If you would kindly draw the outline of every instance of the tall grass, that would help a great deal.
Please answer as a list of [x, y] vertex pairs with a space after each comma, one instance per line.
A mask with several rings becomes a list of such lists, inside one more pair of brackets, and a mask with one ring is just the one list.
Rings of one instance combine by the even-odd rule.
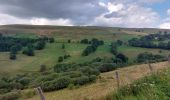
[[134, 82], [134, 83], [131, 84], [120, 88], [117, 92], [112, 93], [108, 95], [103, 99], [108, 100], [170, 100], [170, 69], [167, 70], [163, 72], [157, 73], [156, 73], [150, 76], [144, 77], [144, 78]]

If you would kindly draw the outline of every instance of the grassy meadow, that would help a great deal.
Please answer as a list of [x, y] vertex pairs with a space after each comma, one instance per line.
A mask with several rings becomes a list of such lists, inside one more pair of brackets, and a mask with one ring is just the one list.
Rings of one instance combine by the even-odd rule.
[[[48, 71], [50, 72], [58, 62], [58, 58], [66, 54], [70, 55], [69, 59], [64, 59], [63, 63], [74, 63], [81, 64], [90, 62], [98, 57], [103, 58], [114, 58], [114, 56], [111, 52], [111, 43], [117, 40], [123, 41], [123, 45], [122, 45], [117, 48], [119, 53], [126, 55], [129, 59], [129, 65], [135, 61], [139, 53], [149, 52], [153, 54], [157, 54], [167, 56], [170, 52], [169, 50], [153, 49], [144, 48], [138, 47], [133, 47], [128, 45], [128, 40], [135, 38], [139, 38], [144, 35], [151, 34], [150, 32], [155, 33], [159, 30], [157, 29], [143, 29], [142, 28], [143, 32], [136, 32], [136, 29], [117, 28], [97, 27], [75, 27], [53, 26], [38, 26], [17, 25], [13, 25], [9, 26], [0, 26], [0, 33], [6, 36], [10, 36], [20, 38], [30, 38], [35, 39], [39, 37], [46, 36], [55, 38], [55, 43], [47, 43], [45, 48], [42, 50], [35, 50], [35, 56], [28, 56], [24, 55], [20, 50], [17, 55], [17, 60], [9, 60], [9, 52], [0, 52], [0, 75], [5, 75], [10, 76], [20, 74], [26, 74], [35, 73], [41, 76], [40, 69], [40, 65], [45, 65]], [[62, 90], [51, 92], [46, 92], [45, 95], [47, 100], [83, 100], [83, 99], [87, 100], [96, 98], [97, 99], [105, 99], [105, 96], [117, 89], [114, 75], [115, 71], [110, 71], [112, 72], [101, 73], [99, 77], [95, 78], [98, 79], [93, 83], [89, 83], [85, 85], [75, 87], [72, 89], [67, 88]], [[140, 65], [135, 65], [124, 68], [118, 68], [116, 71], [119, 71], [121, 75], [121, 86], [123, 86], [133, 82], [133, 81], [143, 77], [149, 74], [148, 65], [144, 64]], [[79, 42], [83, 39], [87, 39], [91, 40], [92, 38], [96, 38], [100, 40], [104, 41], [104, 45], [99, 45], [96, 51], [87, 56], [82, 56], [82, 53], [85, 48], [91, 44], [83, 44]], [[158, 71], [159, 70], [168, 67], [167, 62], [163, 62], [154, 64], [154, 70]], [[39, 98], [37, 95], [31, 98], [27, 100], [38, 100]], [[107, 96], [112, 100], [113, 94]], [[61, 49], [63, 44], [65, 45], [65, 49]], [[132, 100], [136, 100], [136, 97], [132, 96]], [[68, 40], [71, 40], [71, 43], [68, 43]], [[131, 100], [130, 98], [126, 100]]]

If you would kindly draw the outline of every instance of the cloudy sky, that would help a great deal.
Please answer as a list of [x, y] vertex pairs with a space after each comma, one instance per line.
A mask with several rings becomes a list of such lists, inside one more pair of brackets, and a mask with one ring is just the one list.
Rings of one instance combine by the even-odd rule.
[[146, 27], [165, 28], [169, 28], [170, 30], [170, 0], [0, 0], [0, 25], [11, 24], [21, 24], [44, 25], [60, 25], [71, 26], [75, 25], [88, 26], [86, 25], [93, 26], [99, 26], [122, 27]]

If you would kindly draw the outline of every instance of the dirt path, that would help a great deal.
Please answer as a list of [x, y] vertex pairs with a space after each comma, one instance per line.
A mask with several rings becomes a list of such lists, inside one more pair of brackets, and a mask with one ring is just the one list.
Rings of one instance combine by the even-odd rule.
[[[94, 99], [100, 98], [115, 90], [117, 87], [115, 76], [115, 71], [111, 71], [113, 72], [109, 72], [101, 74], [101, 78], [95, 83], [88, 85], [80, 87], [81, 88], [71, 90], [67, 89], [62, 90], [54, 92], [46, 93], [45, 94], [46, 100], [78, 100], [89, 99], [96, 98]], [[148, 65], [147, 64], [144, 64], [140, 65], [135, 65], [128, 67], [115, 70], [118, 71], [120, 79], [120, 85], [125, 85], [134, 81], [135, 80], [136, 80], [147, 75], [151, 72]], [[169, 66], [168, 62], [161, 62], [159, 63], [151, 64], [153, 68], [154, 71], [157, 71], [165, 68]], [[37, 96], [33, 97], [35, 98], [28, 99], [31, 100], [39, 100], [39, 97]]]

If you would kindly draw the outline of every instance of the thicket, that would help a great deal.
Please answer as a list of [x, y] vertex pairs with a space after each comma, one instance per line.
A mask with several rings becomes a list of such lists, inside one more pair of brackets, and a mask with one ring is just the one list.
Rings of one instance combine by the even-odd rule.
[[32, 38], [18, 38], [10, 36], [6, 36], [0, 35], [0, 52], [10, 52], [9, 59], [13, 60], [17, 59], [17, 56], [16, 56], [18, 52], [22, 50], [23, 54], [30, 56], [34, 56], [34, 50], [41, 50], [45, 48], [46, 42], [54, 43], [52, 42], [54, 42], [54, 38], [42, 37], [34, 39]]
[[93, 38], [90, 42], [88, 39], [85, 39], [81, 40], [81, 43], [88, 44], [92, 44], [89, 46], [87, 46], [87, 49], [86, 47], [82, 54], [82, 56], [87, 56], [92, 53], [96, 51], [98, 47], [99, 46], [104, 44], [104, 41], [96, 39], [97, 38]]
[[137, 63], [149, 62], [147, 61], [151, 62], [155, 62], [166, 61], [167, 60], [166, 57], [165, 57], [161, 55], [155, 54], [157, 55], [155, 55], [151, 53], [146, 52], [138, 54], [137, 59], [136, 58]]
[[[128, 41], [129, 45], [132, 46], [136, 47], [151, 48], [156, 48], [170, 50], [170, 43], [169, 38], [170, 40], [170, 34], [166, 34], [168, 33], [164, 34], [152, 34], [145, 36], [144, 36], [140, 38], [134, 38]], [[159, 43], [154, 43], [157, 42]], [[167, 41], [169, 42], [166, 42]]]

